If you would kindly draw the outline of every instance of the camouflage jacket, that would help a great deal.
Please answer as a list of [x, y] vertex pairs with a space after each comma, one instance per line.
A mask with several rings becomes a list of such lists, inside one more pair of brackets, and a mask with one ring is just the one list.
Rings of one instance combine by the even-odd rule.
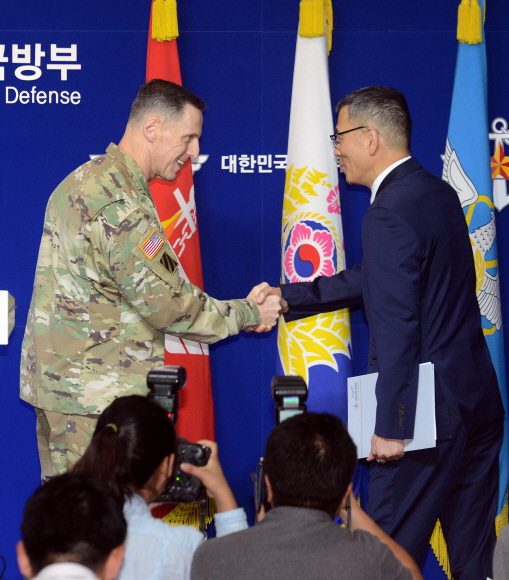
[[147, 393], [146, 374], [153, 367], [164, 363], [164, 333], [208, 343], [239, 333], [245, 327], [260, 324], [259, 310], [252, 300], [217, 301], [178, 276], [177, 259], [166, 239], [144, 175], [133, 159], [112, 143], [105, 154], [81, 166], [68, 176], [51, 195], [47, 206], [31, 304], [22, 349], [21, 372], [21, 398], [36, 407], [71, 414], [98, 414], [118, 396]]

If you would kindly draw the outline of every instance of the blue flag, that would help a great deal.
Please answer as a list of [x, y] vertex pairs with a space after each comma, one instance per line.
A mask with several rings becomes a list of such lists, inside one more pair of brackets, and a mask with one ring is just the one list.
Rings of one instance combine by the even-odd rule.
[[500, 482], [498, 504], [497, 530], [507, 523], [507, 511], [501, 516], [506, 502], [509, 479], [509, 422], [505, 362], [504, 356], [495, 218], [495, 209], [493, 201], [493, 189], [490, 162], [489, 127], [487, 109], [487, 66], [484, 33], [482, 29], [482, 41], [476, 44], [459, 43], [457, 57], [454, 86], [442, 178], [453, 186], [460, 199], [468, 226], [476, 268], [476, 291], [482, 317], [482, 326], [497, 376], [505, 411], [504, 437], [499, 457], [500, 471]]

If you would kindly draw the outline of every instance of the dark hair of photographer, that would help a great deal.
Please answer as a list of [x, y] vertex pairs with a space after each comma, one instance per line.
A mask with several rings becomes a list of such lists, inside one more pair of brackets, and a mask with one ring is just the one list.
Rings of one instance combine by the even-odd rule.
[[23, 544], [23, 551], [28, 559], [32, 574], [36, 575], [46, 566], [59, 562], [74, 562], [87, 567], [97, 573], [102, 569], [113, 550], [123, 545], [126, 537], [127, 525], [122, 512], [122, 502], [104, 483], [91, 476], [83, 474], [67, 473], [53, 478], [37, 490], [28, 501], [25, 507], [21, 529]]
[[91, 442], [82, 458], [75, 466], [74, 472], [92, 474], [104, 481], [116, 493], [123, 498], [145, 487], [164, 459], [176, 452], [176, 436], [174, 427], [166, 412], [159, 406], [143, 396], [134, 395], [117, 398], [100, 416]]
[[285, 420], [275, 427], [267, 441], [264, 457], [264, 470], [272, 489], [272, 507], [286, 506], [303, 507], [321, 510], [334, 517], [352, 479], [355, 470], [357, 459], [356, 448], [342, 421], [333, 415], [325, 414], [308, 413], [297, 415]]

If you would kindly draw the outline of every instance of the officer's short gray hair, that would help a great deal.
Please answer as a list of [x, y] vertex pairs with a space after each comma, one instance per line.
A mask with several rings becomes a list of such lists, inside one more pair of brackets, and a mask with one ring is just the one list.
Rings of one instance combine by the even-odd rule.
[[379, 131], [382, 138], [391, 149], [410, 151], [410, 145], [412, 125], [412, 121], [406, 99], [400, 91], [387, 87], [375, 85], [359, 89], [347, 95], [338, 104], [335, 112], [339, 114], [342, 108], [348, 107], [349, 120], [357, 125], [364, 125], [372, 127]]

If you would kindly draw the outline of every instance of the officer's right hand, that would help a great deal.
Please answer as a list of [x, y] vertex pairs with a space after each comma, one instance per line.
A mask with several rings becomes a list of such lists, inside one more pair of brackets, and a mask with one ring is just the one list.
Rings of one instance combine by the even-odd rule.
[[276, 324], [279, 318], [282, 308], [281, 304], [282, 300], [279, 296], [271, 295], [264, 300], [263, 304], [258, 304], [260, 315], [260, 324], [259, 326], [246, 329], [247, 332], [253, 330], [258, 333], [265, 332], [269, 332]]

